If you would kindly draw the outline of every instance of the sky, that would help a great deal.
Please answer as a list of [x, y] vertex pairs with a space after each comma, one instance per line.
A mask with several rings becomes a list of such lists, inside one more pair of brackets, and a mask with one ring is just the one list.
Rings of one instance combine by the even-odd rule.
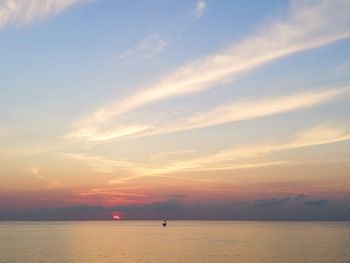
[[154, 0], [124, 1], [100, 0], [0, 0], [0, 220], [109, 219], [116, 214], [122, 219], [229, 219], [252, 220], [350, 220], [350, 0], [294, 0], [290, 1], [268, 0], [264, 1], [242, 0]]

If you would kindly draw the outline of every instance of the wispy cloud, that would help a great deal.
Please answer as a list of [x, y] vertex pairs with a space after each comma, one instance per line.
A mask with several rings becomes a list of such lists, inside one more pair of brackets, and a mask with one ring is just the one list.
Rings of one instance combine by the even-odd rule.
[[268, 143], [249, 145], [243, 145], [221, 151], [217, 153], [199, 158], [190, 159], [185, 161], [178, 161], [170, 165], [166, 166], [150, 171], [150, 173], [166, 174], [183, 171], [210, 170], [233, 169], [240, 169], [285, 164], [285, 161], [267, 162], [258, 161], [256, 160], [271, 153], [280, 151], [333, 143], [348, 140], [350, 140], [350, 133], [342, 128], [330, 126], [318, 126], [302, 132], [289, 141], [280, 143]]
[[80, 121], [77, 130], [72, 133], [80, 134], [81, 130], [98, 130], [102, 124], [108, 123], [116, 116], [160, 100], [180, 95], [188, 94], [212, 87], [216, 87], [225, 79], [237, 77], [242, 73], [253, 69], [263, 64], [284, 56], [297, 52], [321, 46], [350, 36], [350, 15], [350, 2], [342, 0], [325, 1], [301, 1], [293, 2], [289, 15], [284, 19], [264, 27], [256, 34], [249, 37], [221, 52], [206, 56], [182, 66], [173, 72], [167, 75], [154, 84], [143, 88], [136, 93], [125, 99], [111, 104], [101, 108], [91, 115]]
[[195, 9], [195, 13], [197, 18], [201, 17], [204, 13], [207, 5], [205, 1], [203, 0], [197, 0], [196, 2]]
[[82, 139], [82, 138], [86, 139], [91, 142], [96, 142], [105, 141], [117, 138], [124, 137], [144, 132], [152, 128], [151, 126], [147, 125], [133, 125], [129, 126], [120, 126], [115, 128], [111, 130], [101, 132], [96, 129], [91, 128], [87, 128], [81, 129], [77, 132], [70, 133], [65, 136], [65, 138], [74, 139]]
[[119, 59], [124, 60], [134, 58], [148, 59], [153, 57], [164, 50], [168, 44], [167, 43], [167, 42], [158, 35], [157, 34], [153, 34], [153, 35], [148, 36], [143, 39], [134, 47], [133, 47], [122, 53], [118, 56]]
[[269, 207], [278, 206], [287, 203], [291, 200], [291, 197], [283, 197], [281, 198], [272, 198], [256, 200], [253, 202], [253, 206], [256, 207]]
[[212, 126], [232, 122], [241, 121], [294, 111], [312, 107], [339, 99], [350, 93], [350, 85], [343, 87], [337, 87], [288, 95], [264, 98], [234, 102], [224, 105], [218, 107], [205, 112], [196, 113], [183, 120], [163, 123], [158, 120], [156, 125], [144, 124], [118, 127], [108, 131], [100, 131], [93, 129], [82, 130], [66, 135], [67, 138], [80, 139], [84, 139], [91, 142], [99, 142], [124, 137], [140, 137], [179, 131], [188, 130]]
[[[15, 209], [10, 209], [2, 208], [0, 211], [0, 220], [63, 220], [110, 220], [111, 216], [116, 212], [122, 215], [123, 219], [149, 220], [149, 219], [158, 220], [166, 215], [168, 219], [177, 220], [278, 220], [350, 220], [350, 203], [348, 197], [328, 199], [319, 199], [314, 201], [314, 207], [308, 206], [304, 203], [297, 200], [292, 196], [279, 197], [273, 196], [264, 199], [256, 200], [251, 200], [245, 197], [244, 202], [238, 201], [231, 197], [227, 198], [226, 202], [220, 202], [213, 201], [188, 203], [184, 198], [174, 198], [171, 196], [154, 201], [148, 197], [139, 196], [141, 197], [132, 199], [132, 196], [127, 196], [113, 194], [99, 195], [98, 200], [105, 206], [96, 205], [96, 197], [87, 198], [77, 197], [75, 193], [70, 191], [55, 193], [55, 197], [60, 196], [72, 196], [80, 201], [69, 205], [65, 205], [57, 207], [43, 206], [42, 201], [42, 196], [47, 196], [48, 192], [43, 192], [37, 193], [35, 197], [40, 208], [24, 209], [22, 207]], [[1, 194], [2, 200], [9, 200], [13, 199], [15, 195]], [[266, 224], [262, 222], [258, 225], [269, 227], [270, 223]], [[29, 196], [33, 198], [29, 193], [20, 193], [26, 197]], [[317, 206], [322, 206], [322, 210], [316, 208]], [[313, 202], [308, 200], [307, 203]], [[50, 191], [50, 195], [54, 194]]]
[[172, 158], [180, 156], [182, 156], [195, 153], [197, 152], [197, 150], [193, 150], [189, 149], [191, 150], [185, 150], [175, 151], [159, 153], [154, 155], [150, 156], [150, 159], [155, 160], [159, 160], [163, 159]]
[[9, 24], [24, 25], [29, 23], [37, 19], [43, 19], [51, 15], [54, 15], [60, 12], [69, 7], [82, 2], [86, 2], [86, 0], [4, 0], [0, 2], [0, 29]]
[[29, 169], [33, 176], [34, 176], [38, 179], [44, 182], [47, 186], [47, 187], [52, 188], [57, 188], [62, 186], [62, 183], [61, 183], [57, 180], [50, 178], [41, 174], [40, 169], [38, 166], [34, 166]]
[[314, 206], [323, 206], [329, 204], [330, 201], [326, 199], [321, 199], [317, 200], [311, 200], [307, 201], [304, 203], [305, 205]]
[[116, 171], [122, 171], [135, 172], [139, 171], [138, 168], [138, 164], [130, 162], [130, 161], [123, 159], [112, 159], [104, 158], [99, 156], [95, 156], [80, 154], [63, 153], [63, 157], [64, 156], [78, 160], [82, 161], [88, 164], [94, 171], [104, 173], [112, 173]]
[[[134, 163], [127, 160], [121, 160], [106, 159], [102, 157], [94, 156], [71, 154], [66, 154], [66, 156], [75, 158], [85, 162], [96, 171], [112, 173], [118, 170], [130, 171], [134, 174], [126, 179], [133, 179], [146, 176], [158, 176], [166, 174], [172, 174], [178, 172], [199, 171], [222, 170], [248, 169], [252, 168], [272, 166], [290, 164], [290, 162], [285, 160], [273, 161], [264, 161], [262, 158], [275, 152], [333, 143], [343, 141], [350, 140], [350, 132], [343, 128], [333, 126], [321, 125], [304, 131], [298, 134], [291, 139], [284, 142], [271, 142], [256, 144], [252, 144], [242, 145], [226, 149], [206, 156], [182, 160], [171, 161], [166, 164], [154, 164]], [[119, 179], [114, 182], [120, 182]]]
[[[126, 160], [113, 159], [100, 156], [83, 154], [77, 154], [63, 153], [64, 156], [86, 163], [94, 172], [114, 174], [119, 173], [118, 179], [109, 181], [109, 184], [116, 184], [145, 177], [166, 177], [166, 174], [170, 174], [177, 171], [198, 170], [227, 170], [244, 169], [280, 165], [287, 163], [285, 161], [263, 162], [236, 162], [229, 165], [221, 166], [223, 165], [215, 165], [219, 163], [214, 161], [212, 167], [206, 166], [201, 167], [195, 164], [200, 159], [191, 159], [188, 161], [176, 161], [177, 165], [168, 164], [161, 164], [139, 163]], [[187, 181], [196, 181], [195, 179], [178, 177], [176, 178]], [[187, 164], [192, 163], [192, 166]]]
[[246, 101], [233, 103], [226, 105], [224, 105], [206, 112], [198, 113], [193, 116], [191, 116], [182, 123], [177, 123], [167, 129], [173, 131], [177, 129], [184, 130], [205, 127], [232, 122], [236, 121], [240, 121], [258, 118], [287, 112], [299, 110], [315, 106], [332, 101], [345, 95], [346, 94], [350, 93], [350, 86], [345, 87], [299, 93], [287, 96], [281, 96], [269, 98], [265, 98], [252, 101]]

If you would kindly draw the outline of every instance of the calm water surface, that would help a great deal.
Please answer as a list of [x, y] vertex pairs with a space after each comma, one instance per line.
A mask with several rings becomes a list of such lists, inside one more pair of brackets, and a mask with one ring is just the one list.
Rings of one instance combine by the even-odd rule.
[[98, 262], [105, 263], [153, 262], [158, 263], [179, 262], [215, 262], [290, 263], [313, 262], [336, 263], [350, 263], [350, 222], [248, 222], [226, 221], [170, 221], [167, 228], [161, 227], [161, 221], [101, 221], [91, 222], [0, 222], [0, 263], [29, 263]]

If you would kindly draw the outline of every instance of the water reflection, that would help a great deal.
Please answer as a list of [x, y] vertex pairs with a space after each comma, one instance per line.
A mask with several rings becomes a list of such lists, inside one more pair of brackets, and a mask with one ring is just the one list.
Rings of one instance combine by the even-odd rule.
[[350, 222], [254, 222], [210, 221], [173, 221], [165, 229], [156, 221], [97, 221], [95, 222], [0, 222], [0, 262], [6, 263], [41, 262], [121, 262], [177, 262], [254, 262], [270, 263], [279, 262], [311, 262], [340, 263], [347, 262], [350, 258]]

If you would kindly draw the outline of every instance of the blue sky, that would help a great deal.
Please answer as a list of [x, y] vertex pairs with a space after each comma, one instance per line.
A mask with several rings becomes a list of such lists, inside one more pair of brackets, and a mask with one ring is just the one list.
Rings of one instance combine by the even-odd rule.
[[[49, 191], [54, 193], [68, 191], [73, 198], [67, 200], [58, 194], [46, 206], [91, 204], [98, 205], [115, 205], [141, 202], [134, 195], [143, 195], [145, 202], [164, 201], [171, 194], [185, 195], [186, 203], [214, 201], [276, 199], [303, 194], [312, 199], [345, 201], [350, 187], [346, 172], [349, 166], [350, 126], [349, 122], [350, 66], [350, 2], [346, 0], [324, 1], [222, 1], [214, 0], [172, 1], [168, 0], [123, 2], [108, 0], [50, 0], [37, 1], [1, 0], [0, 5], [0, 77], [1, 81], [0, 114], [0, 175], [4, 183], [0, 189], [5, 194], [18, 195], [12, 205], [17, 206], [27, 193]], [[282, 182], [288, 185], [271, 192], [268, 187]], [[190, 187], [197, 182], [199, 189], [191, 195]], [[298, 178], [303, 174], [308, 174], [310, 168], [316, 176]], [[218, 190], [231, 193], [220, 197], [216, 194]], [[33, 196], [32, 207], [39, 206]], [[275, 177], [275, 171], [279, 171], [280, 177]], [[96, 199], [83, 198], [96, 195]], [[324, 165], [334, 168], [325, 169]]]

